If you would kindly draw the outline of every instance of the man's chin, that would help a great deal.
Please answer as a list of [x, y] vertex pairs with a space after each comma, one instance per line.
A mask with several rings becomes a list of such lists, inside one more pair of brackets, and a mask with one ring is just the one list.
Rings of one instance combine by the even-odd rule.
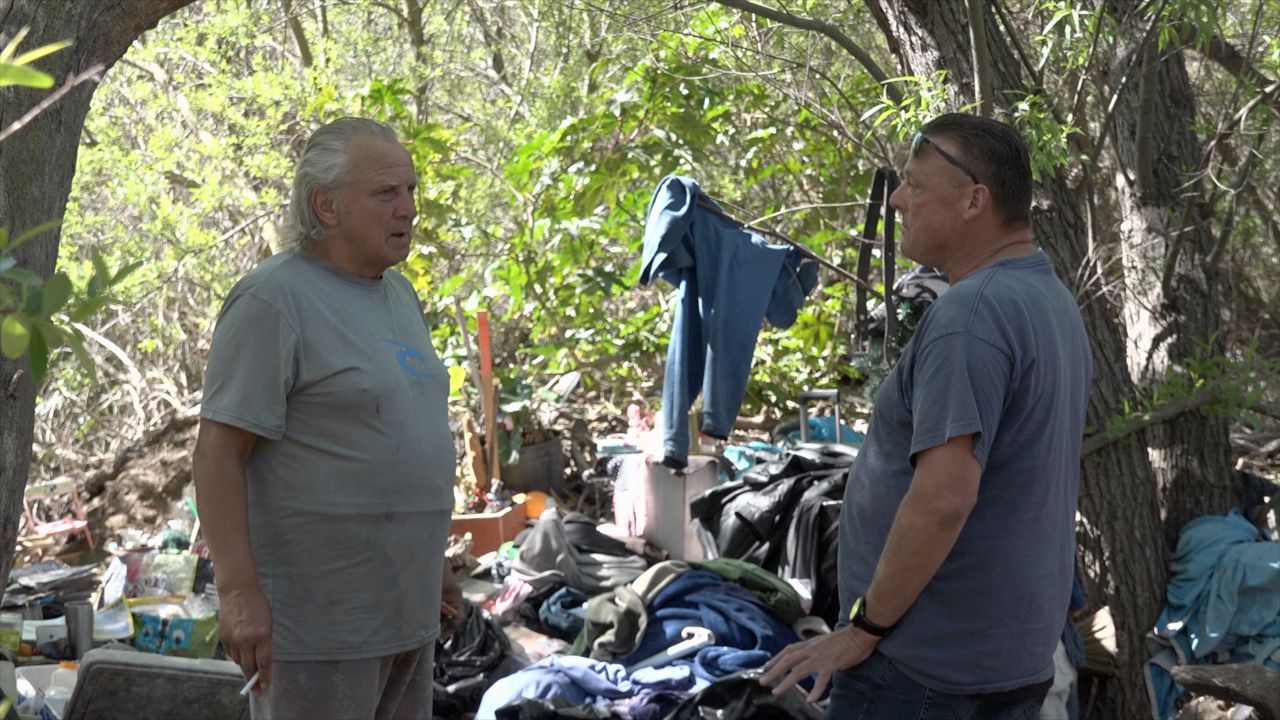
[[397, 257], [396, 263], [405, 260], [408, 256], [411, 248], [411, 244], [408, 237], [402, 238], [391, 237], [387, 239], [386, 245], [389, 255]]

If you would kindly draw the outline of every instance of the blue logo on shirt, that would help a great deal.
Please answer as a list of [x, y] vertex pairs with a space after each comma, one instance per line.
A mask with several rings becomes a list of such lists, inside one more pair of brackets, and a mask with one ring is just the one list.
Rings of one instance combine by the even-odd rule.
[[398, 348], [396, 358], [400, 366], [410, 375], [417, 378], [428, 378], [435, 377], [438, 373], [429, 372], [426, 368], [428, 364], [426, 359], [417, 349], [392, 339], [381, 339], [380, 342], [392, 345]]

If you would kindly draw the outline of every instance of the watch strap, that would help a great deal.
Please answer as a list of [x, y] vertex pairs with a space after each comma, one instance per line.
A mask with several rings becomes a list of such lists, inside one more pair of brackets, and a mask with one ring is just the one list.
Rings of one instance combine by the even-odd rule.
[[894, 627], [893, 625], [887, 626], [879, 625], [869, 620], [866, 615], [866, 611], [867, 605], [865, 596], [859, 596], [854, 602], [850, 612], [850, 624], [874, 636], [882, 638], [890, 634]]

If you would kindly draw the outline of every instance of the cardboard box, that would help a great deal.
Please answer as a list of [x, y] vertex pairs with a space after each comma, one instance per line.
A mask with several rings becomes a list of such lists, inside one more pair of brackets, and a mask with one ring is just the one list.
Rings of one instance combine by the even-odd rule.
[[451, 535], [461, 535], [470, 532], [473, 540], [472, 553], [477, 556], [496, 550], [504, 543], [514, 539], [518, 533], [526, 527], [527, 519], [523, 503], [515, 503], [497, 513], [479, 513], [457, 514], [452, 515]]
[[629, 534], [643, 537], [670, 554], [671, 559], [700, 560], [706, 557], [693, 529], [689, 503], [691, 497], [718, 484], [718, 466], [715, 458], [706, 456], [691, 456], [683, 472], [675, 472], [658, 463], [649, 463], [640, 455], [627, 455], [614, 491], [615, 523]]

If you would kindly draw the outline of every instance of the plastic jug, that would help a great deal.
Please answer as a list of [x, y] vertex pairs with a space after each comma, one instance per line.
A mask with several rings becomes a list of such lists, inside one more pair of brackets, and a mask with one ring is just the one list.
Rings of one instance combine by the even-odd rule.
[[57, 669], [52, 673], [46, 693], [45, 701], [50, 710], [54, 712], [59, 718], [63, 716], [65, 708], [74, 690], [78, 671], [78, 663], [71, 661], [62, 661]]

